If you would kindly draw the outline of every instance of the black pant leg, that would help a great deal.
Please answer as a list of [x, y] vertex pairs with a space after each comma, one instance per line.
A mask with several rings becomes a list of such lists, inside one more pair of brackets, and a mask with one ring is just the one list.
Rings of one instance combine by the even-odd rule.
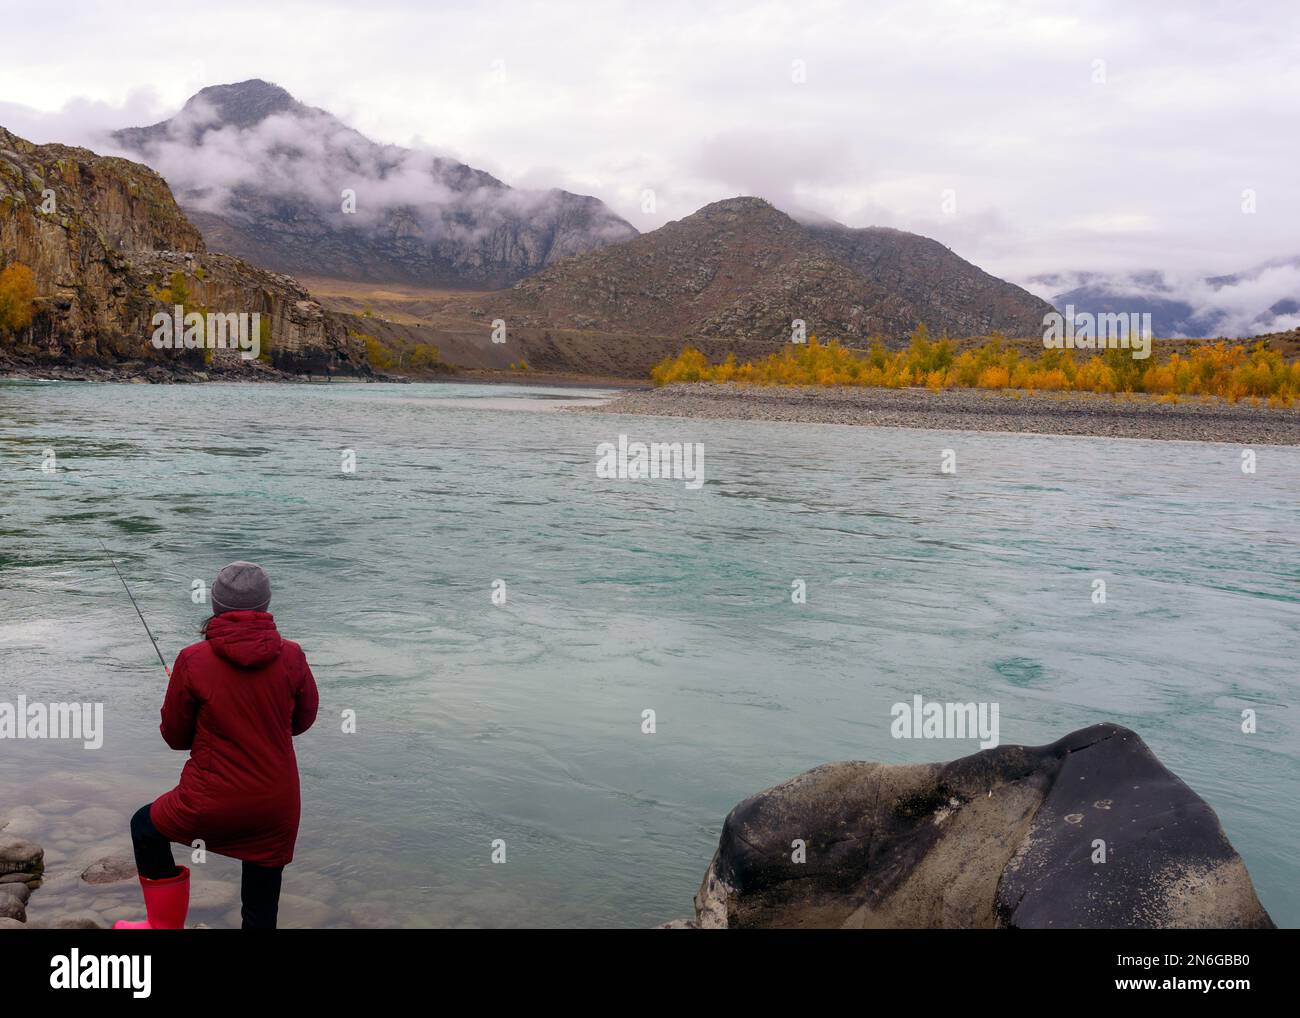
[[241, 895], [242, 901], [242, 925], [244, 929], [275, 929], [277, 925], [279, 900], [282, 880], [283, 866], [267, 867], [245, 861], [242, 865]]
[[146, 804], [131, 817], [130, 828], [137, 869], [140, 875], [148, 879], [163, 879], [177, 875], [179, 870], [174, 861], [169, 840], [156, 829], [150, 817], [150, 804]]

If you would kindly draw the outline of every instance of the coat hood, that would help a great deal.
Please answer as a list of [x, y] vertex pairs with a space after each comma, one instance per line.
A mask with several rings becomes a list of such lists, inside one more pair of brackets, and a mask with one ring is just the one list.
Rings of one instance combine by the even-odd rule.
[[218, 655], [231, 663], [246, 668], [257, 668], [270, 662], [278, 656], [283, 642], [271, 613], [249, 610], [225, 612], [210, 619], [207, 628], [207, 640]]

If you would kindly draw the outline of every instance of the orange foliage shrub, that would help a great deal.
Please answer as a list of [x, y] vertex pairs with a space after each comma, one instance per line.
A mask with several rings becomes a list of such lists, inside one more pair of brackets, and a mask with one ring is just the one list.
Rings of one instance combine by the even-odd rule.
[[1300, 361], [1287, 361], [1280, 351], [1220, 343], [1200, 347], [1185, 356], [1176, 353], [1161, 362], [1133, 359], [1127, 350], [1110, 350], [1078, 356], [1071, 350], [1046, 350], [1033, 357], [1023, 357], [996, 333], [981, 346], [956, 355], [949, 339], [931, 340], [923, 325], [915, 332], [907, 349], [891, 352], [877, 339], [867, 352], [850, 351], [834, 340], [824, 344], [812, 336], [806, 344], [792, 345], [759, 361], [738, 364], [732, 354], [721, 364], [712, 366], [701, 352], [690, 347], [656, 365], [650, 374], [655, 385], [697, 381], [728, 382], [761, 385], [848, 385], [886, 387], [924, 386], [933, 390], [953, 387], [1107, 393], [1147, 393], [1175, 399], [1180, 395], [1223, 398], [1229, 400], [1258, 399], [1272, 406], [1290, 406], [1300, 395]]
[[15, 262], [0, 271], [0, 334], [14, 334], [30, 325], [33, 318], [36, 289], [31, 268], [21, 263]]

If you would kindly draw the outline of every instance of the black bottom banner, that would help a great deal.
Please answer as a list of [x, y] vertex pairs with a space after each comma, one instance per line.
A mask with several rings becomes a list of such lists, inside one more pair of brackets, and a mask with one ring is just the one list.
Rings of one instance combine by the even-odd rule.
[[117, 932], [30, 930], [4, 936], [5, 1004], [50, 1003], [180, 1006], [278, 1002], [337, 1004], [345, 1001], [396, 1002], [462, 989], [489, 1004], [517, 994], [534, 998], [538, 992], [613, 1009], [648, 992], [657, 999], [704, 984], [744, 995], [748, 986], [765, 997], [780, 985], [825, 995], [873, 993], [923, 994], [932, 1004], [952, 999], [1012, 1002], [1037, 994], [1083, 1004], [1106, 999], [1158, 998], [1232, 1008], [1234, 1001], [1291, 998], [1296, 980], [1296, 931], [880, 931], [858, 932], [489, 931], [283, 931], [250, 935], [241, 931]]

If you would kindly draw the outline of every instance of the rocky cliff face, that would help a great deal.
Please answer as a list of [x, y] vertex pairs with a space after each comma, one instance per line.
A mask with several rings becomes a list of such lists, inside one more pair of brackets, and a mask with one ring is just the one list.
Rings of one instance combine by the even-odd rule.
[[143, 165], [61, 145], [34, 145], [0, 128], [0, 266], [19, 261], [33, 270], [38, 296], [36, 319], [17, 344], [45, 360], [102, 361], [175, 359], [176, 351], [156, 351], [151, 345], [153, 314], [171, 308], [167, 292], [178, 273], [189, 296], [186, 309], [262, 315], [276, 364], [291, 370], [307, 368], [365, 371], [364, 352], [292, 279], [262, 270], [229, 256], [209, 254], [198, 231], [180, 211], [163, 179]]
[[559, 259], [636, 236], [637, 231], [595, 198], [557, 190], [533, 192], [514, 189], [481, 170], [428, 153], [374, 143], [325, 111], [306, 106], [274, 84], [253, 80], [203, 89], [170, 121], [116, 132], [115, 143], [161, 172], [211, 247], [284, 272], [345, 279], [481, 289], [503, 287]]
[[758, 197], [743, 197], [719, 202], [634, 240], [570, 259], [519, 282], [510, 290], [465, 301], [466, 315], [481, 307], [488, 318], [504, 318], [510, 326], [626, 332], [701, 340], [789, 342], [793, 319], [803, 320], [808, 334], [827, 339], [903, 338], [924, 322], [932, 333], [956, 336], [984, 335], [995, 329], [1016, 337], [1041, 333], [1043, 316], [1052, 306], [1021, 289], [990, 276], [932, 240], [894, 230], [855, 230], [839, 225], [805, 226]]

